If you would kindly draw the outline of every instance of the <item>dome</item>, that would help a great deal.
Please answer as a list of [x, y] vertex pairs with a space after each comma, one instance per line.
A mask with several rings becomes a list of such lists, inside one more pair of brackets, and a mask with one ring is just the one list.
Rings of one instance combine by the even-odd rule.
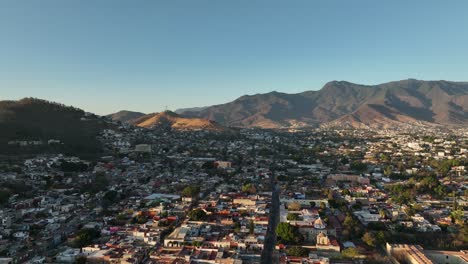
[[326, 225], [320, 217], [318, 218], [314, 221], [314, 228], [319, 229], [325, 229], [326, 227]]

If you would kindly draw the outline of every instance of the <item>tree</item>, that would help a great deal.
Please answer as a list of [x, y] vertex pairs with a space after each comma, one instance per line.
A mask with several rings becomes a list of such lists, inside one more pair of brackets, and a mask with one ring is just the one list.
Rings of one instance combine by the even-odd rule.
[[276, 229], [277, 235], [280, 239], [280, 241], [286, 244], [297, 243], [301, 242], [303, 239], [297, 228], [298, 227], [293, 226], [288, 223], [282, 222], [283, 223], [279, 223]]
[[288, 209], [292, 211], [298, 211], [302, 208], [301, 207], [300, 203], [296, 202], [293, 202], [288, 204]]
[[452, 221], [455, 223], [462, 223], [464, 215], [464, 212], [461, 210], [460, 209], [452, 211], [450, 215], [451, 215]]
[[242, 185], [242, 192], [250, 194], [255, 194], [257, 191], [254, 185], [250, 183], [249, 183]]
[[391, 166], [386, 166], [384, 169], [384, 175], [388, 177], [389, 176], [392, 174], [393, 170]]
[[345, 227], [350, 228], [354, 227], [356, 225], [355, 221], [351, 215], [349, 213], [345, 218], [344, 222], [343, 223]]
[[381, 218], [385, 218], [386, 217], [386, 213], [384, 209], [380, 209], [379, 212], [379, 214]]
[[363, 242], [367, 244], [368, 246], [375, 247], [376, 243], [376, 239], [374, 235], [372, 233], [368, 232], [366, 232], [363, 236], [362, 238]]
[[307, 257], [309, 254], [310, 250], [302, 247], [296, 246], [294, 246], [287, 249], [286, 250], [287, 255], [292, 256], [303, 257]]
[[202, 165], [202, 167], [203, 169], [208, 170], [212, 170], [216, 168], [214, 162], [210, 161], [206, 162]]
[[190, 197], [194, 198], [198, 196], [200, 192], [200, 187], [196, 185], [194, 186], [188, 186], [184, 188], [181, 194], [182, 196], [186, 197]]
[[132, 219], [133, 224], [134, 223], [143, 224], [147, 222], [148, 221], [148, 217], [146, 215], [140, 214], [139, 215]]
[[241, 228], [241, 225], [239, 221], [235, 221], [233, 225], [234, 225], [233, 228], [235, 233], [239, 233]]
[[386, 237], [384, 232], [383, 231], [379, 231], [376, 233], [375, 240], [376, 238], [376, 243], [380, 245], [382, 245], [386, 243]]
[[351, 163], [350, 167], [351, 169], [359, 172], [363, 172], [367, 170], [367, 164], [360, 162], [356, 161], [356, 162]]
[[117, 191], [113, 190], [106, 192], [104, 196], [103, 197], [102, 202], [102, 206], [105, 208], [113, 204], [118, 201], [118, 196], [119, 196]]
[[190, 220], [195, 221], [200, 221], [205, 219], [206, 215], [206, 214], [202, 209], [198, 208], [189, 212], [188, 215], [190, 219]]
[[343, 234], [348, 234], [348, 235], [353, 237], [358, 238], [362, 235], [362, 231], [357, 221], [349, 214], [345, 217], [345, 219], [343, 223], [344, 231], [343, 229]]
[[87, 259], [86, 256], [80, 256], [75, 259], [75, 264], [85, 264], [87, 263]]
[[321, 202], [320, 205], [320, 209], [325, 210], [326, 208], [326, 204], [323, 202]]
[[98, 230], [91, 228], [86, 228], [79, 231], [78, 231], [73, 242], [74, 247], [78, 247], [80, 248], [88, 245], [92, 243], [92, 241], [100, 236], [100, 234]]
[[355, 248], [354, 248], [351, 247], [346, 249], [341, 252], [342, 256], [346, 258], [354, 258], [358, 256], [359, 254], [358, 250]]
[[254, 234], [255, 225], [253, 221], [251, 220], [249, 223], [249, 232], [250, 234]]
[[287, 218], [287, 220], [292, 221], [296, 221], [300, 219], [298, 214], [292, 213], [288, 213]]
[[9, 200], [10, 194], [9, 192], [2, 190], [0, 190], [0, 204], [6, 203]]

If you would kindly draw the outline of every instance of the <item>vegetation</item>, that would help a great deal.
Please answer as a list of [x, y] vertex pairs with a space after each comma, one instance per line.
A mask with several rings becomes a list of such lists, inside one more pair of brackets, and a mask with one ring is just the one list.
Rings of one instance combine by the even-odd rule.
[[242, 186], [242, 192], [250, 194], [254, 194], [257, 193], [257, 190], [255, 186], [251, 183], [248, 183]]
[[298, 228], [287, 223], [281, 222], [283, 223], [279, 223], [276, 230], [278, 238], [278, 241], [285, 244], [295, 244], [299, 243], [303, 241], [303, 236], [299, 233]]
[[293, 202], [288, 204], [288, 209], [292, 211], [297, 211], [301, 210], [301, 204], [297, 202]]
[[367, 170], [367, 164], [359, 162], [356, 161], [356, 162], [351, 163], [350, 166], [351, 169], [359, 172], [363, 172]]
[[[82, 119], [85, 115], [84, 111], [73, 107], [69, 107], [64, 105], [34, 98], [27, 98], [17, 101], [0, 101], [0, 153], [7, 153], [11, 154], [22, 153], [41, 153], [49, 151], [60, 152], [66, 154], [80, 154], [101, 153], [101, 145], [97, 138], [102, 129], [108, 126], [96, 116], [90, 116], [83, 120]], [[34, 147], [20, 147], [12, 145], [7, 145], [7, 142], [13, 140], [42, 140], [45, 144]], [[57, 139], [64, 143], [57, 146], [48, 145], [46, 141], [50, 139]]]
[[249, 234], [254, 234], [255, 225], [253, 221], [251, 220], [249, 223]]
[[435, 174], [422, 174], [411, 177], [406, 183], [400, 183], [388, 186], [387, 189], [392, 196], [392, 200], [397, 203], [402, 205], [407, 204], [413, 201], [416, 195], [427, 194], [431, 195], [436, 198], [442, 199], [448, 196], [449, 190], [443, 185], [440, 182]]
[[5, 190], [0, 190], [0, 205], [5, 203], [9, 200], [10, 194], [11, 193]]
[[72, 162], [68, 162], [64, 160], [61, 160], [60, 163], [60, 169], [65, 172], [82, 172], [88, 170], [88, 165], [82, 162], [76, 162], [78, 163]]
[[376, 240], [375, 236], [371, 233], [369, 232], [367, 232], [363, 235], [362, 240], [363, 242], [369, 246], [374, 247], [376, 246]]
[[287, 218], [287, 220], [292, 221], [296, 221], [300, 219], [299, 215], [294, 213], [288, 213]]
[[195, 221], [201, 221], [205, 219], [206, 215], [206, 214], [202, 209], [198, 208], [189, 212], [188, 215], [190, 219], [190, 220]]
[[100, 236], [100, 234], [98, 230], [90, 228], [86, 228], [79, 231], [78, 231], [73, 241], [72, 245], [75, 247], [80, 248], [88, 245], [92, 243], [93, 241], [94, 240]]
[[309, 249], [297, 246], [294, 246], [287, 249], [286, 250], [287, 255], [292, 256], [303, 257], [307, 257], [310, 251]]
[[190, 197], [194, 198], [198, 196], [200, 192], [200, 186], [188, 186], [184, 188], [181, 194], [182, 196], [186, 197]]
[[351, 248], [344, 249], [341, 253], [343, 257], [348, 258], [355, 258], [360, 254], [359, 251], [355, 248], [349, 247]]

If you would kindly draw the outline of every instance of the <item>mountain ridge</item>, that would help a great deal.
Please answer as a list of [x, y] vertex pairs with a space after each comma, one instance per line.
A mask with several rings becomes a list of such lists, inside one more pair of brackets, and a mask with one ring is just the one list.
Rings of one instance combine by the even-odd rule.
[[110, 114], [106, 115], [108, 117], [112, 119], [113, 121], [128, 122], [132, 120], [136, 119], [145, 115], [147, 115], [145, 113], [132, 111], [124, 110], [122, 110], [115, 113]]
[[413, 79], [408, 79], [375, 85], [369, 85], [357, 84], [345, 81], [332, 81], [327, 83], [319, 90], [312, 90], [292, 94], [277, 92], [242, 96], [228, 103], [211, 106], [198, 111], [188, 111], [183, 113], [184, 116], [206, 118], [227, 126], [273, 128], [301, 126], [317, 126], [328, 123], [337, 124], [341, 121], [353, 121], [357, 126], [366, 125], [386, 126], [383, 121], [386, 120], [390, 123], [422, 122], [446, 125], [468, 125], [468, 82], [434, 81], [425, 81]]

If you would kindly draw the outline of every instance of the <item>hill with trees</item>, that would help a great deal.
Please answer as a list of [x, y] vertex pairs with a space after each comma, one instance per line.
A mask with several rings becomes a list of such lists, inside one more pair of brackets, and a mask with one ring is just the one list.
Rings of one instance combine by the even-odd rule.
[[[66, 153], [76, 154], [91, 153], [98, 153], [101, 149], [101, 145], [97, 137], [102, 130], [110, 126], [104, 119], [93, 114], [89, 114], [80, 109], [49, 101], [33, 98], [26, 98], [16, 101], [0, 101], [0, 154], [29, 153], [40, 153], [45, 151], [54, 150]], [[49, 140], [55, 140], [52, 144]]]

